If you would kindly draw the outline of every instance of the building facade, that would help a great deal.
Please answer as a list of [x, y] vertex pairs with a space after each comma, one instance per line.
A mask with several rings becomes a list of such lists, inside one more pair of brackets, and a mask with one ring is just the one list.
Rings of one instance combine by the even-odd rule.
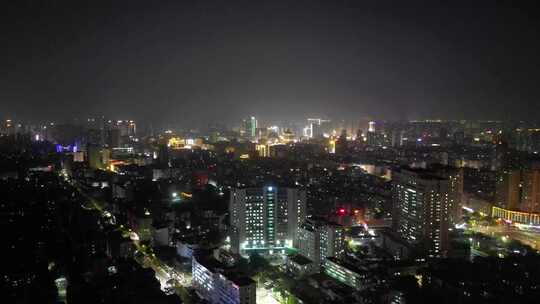
[[303, 222], [306, 216], [306, 191], [296, 188], [269, 186], [253, 188], [239, 188], [231, 190], [229, 209], [230, 215], [232, 248], [236, 253], [247, 254], [252, 250], [261, 251], [265, 253], [272, 254], [293, 246], [293, 242], [296, 238], [299, 225]]
[[246, 137], [252, 140], [256, 139], [257, 132], [256, 132], [258, 125], [257, 120], [254, 116], [251, 117], [243, 120], [243, 130]]
[[441, 177], [435, 172], [429, 170], [421, 169], [402, 168], [393, 172], [393, 226], [395, 231], [407, 242], [416, 246], [429, 257], [441, 257], [445, 256], [448, 249], [448, 231], [450, 219], [450, 195], [451, 183], [449, 179]]
[[491, 212], [492, 217], [497, 218], [503, 219], [514, 224], [521, 224], [529, 226], [535, 226], [537, 229], [540, 225], [540, 213], [524, 212], [506, 209], [497, 207], [493, 207]]
[[329, 276], [337, 280], [346, 285], [358, 290], [362, 290], [367, 288], [373, 285], [371, 278], [367, 269], [361, 269], [353, 265], [338, 259], [331, 257], [324, 259], [324, 273]]
[[256, 304], [256, 282], [249, 278], [245, 277], [239, 277], [226, 271], [225, 266], [221, 264], [216, 260], [211, 257], [198, 257], [194, 256], [192, 259], [192, 282], [193, 286], [199, 295], [201, 297], [210, 303], [229, 304]]
[[520, 170], [510, 170], [505, 169], [500, 171], [497, 177], [496, 184], [496, 193], [495, 198], [496, 200], [495, 205], [502, 208], [513, 210], [515, 210], [519, 207], [521, 195], [521, 174]]
[[506, 170], [501, 170], [497, 176], [496, 185], [495, 205], [500, 208], [508, 210], [526, 212], [531, 212], [536, 213], [540, 212], [540, 169], [534, 169], [512, 170], [508, 169]]
[[447, 166], [433, 166], [432, 169], [436, 171], [439, 176], [445, 179], [448, 179], [449, 183], [448, 193], [449, 197], [448, 202], [448, 212], [450, 225], [454, 225], [460, 222], [461, 216], [461, 212], [463, 204], [464, 196], [464, 172], [463, 168], [458, 168]]
[[345, 245], [345, 238], [344, 227], [336, 223], [330, 222], [323, 219], [307, 219], [304, 223], [300, 225], [298, 232], [297, 245], [300, 254], [309, 259], [318, 267], [321, 267], [327, 257], [339, 257], [344, 253]]

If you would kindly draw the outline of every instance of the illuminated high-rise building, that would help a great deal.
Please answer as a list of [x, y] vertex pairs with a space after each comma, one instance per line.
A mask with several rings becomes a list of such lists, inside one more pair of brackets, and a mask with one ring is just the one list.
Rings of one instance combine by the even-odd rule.
[[368, 132], [375, 132], [375, 125], [376, 125], [375, 121], [370, 121], [368, 124]]
[[257, 144], [255, 147], [256, 150], [258, 154], [258, 156], [263, 157], [268, 157], [269, 155], [269, 146], [265, 144]]
[[441, 257], [445, 256], [448, 249], [448, 234], [449, 222], [451, 181], [447, 178], [443, 178], [436, 172], [429, 170], [422, 169], [402, 168], [392, 172], [393, 184], [393, 223], [394, 229], [405, 241], [418, 247], [429, 257]]
[[271, 255], [292, 246], [296, 238], [299, 225], [303, 222], [306, 216], [306, 191], [297, 188], [266, 186], [254, 188], [236, 188], [231, 191], [229, 210], [232, 231], [233, 249], [236, 253], [248, 254], [250, 250], [264, 251]]
[[243, 120], [243, 131], [245, 132], [245, 136], [250, 139], [253, 140], [256, 138], [257, 134], [257, 128], [258, 124], [256, 118], [252, 116], [252, 117]]
[[448, 209], [449, 221], [451, 225], [455, 225], [460, 221], [464, 192], [464, 175], [463, 168], [457, 168], [448, 166], [440, 165], [432, 165], [428, 168], [439, 176], [449, 181], [449, 187], [448, 192], [449, 196], [448, 201]]
[[318, 138], [323, 137], [324, 133], [329, 126], [330, 120], [326, 120], [319, 118], [308, 118], [307, 121], [308, 121], [308, 125], [306, 128], [306, 132], [307, 132], [306, 136], [310, 138]]
[[312, 138], [319, 138], [323, 137], [324, 132], [323, 131], [322, 127], [320, 124], [312, 123], [311, 126], [311, 132]]

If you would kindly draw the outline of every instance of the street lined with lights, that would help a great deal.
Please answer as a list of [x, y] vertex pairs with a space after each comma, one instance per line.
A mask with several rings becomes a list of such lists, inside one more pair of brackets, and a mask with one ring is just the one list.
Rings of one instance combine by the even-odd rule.
[[[157, 258], [151, 247], [140, 243], [140, 238], [136, 232], [131, 229], [119, 224], [117, 225], [115, 220], [109, 223], [121, 231], [123, 235], [131, 240], [137, 251], [143, 254], [143, 260], [135, 259], [135, 260], [145, 267], [151, 267], [154, 271], [156, 277], [160, 283], [162, 291], [169, 293], [173, 290], [175, 290], [179, 292], [182, 297], [182, 289], [191, 286], [191, 276], [185, 273], [182, 273], [167, 265]], [[90, 203], [90, 208], [85, 204], [82, 205], [89, 210], [97, 210], [105, 218], [114, 219], [114, 217], [110, 211], [104, 209], [104, 205], [94, 198], [87, 194], [73, 182], [72, 184], [78, 192], [80, 194]], [[174, 284], [172, 285], [169, 284], [170, 280], [173, 280]], [[147, 215], [149, 215], [148, 209], [146, 211]]]

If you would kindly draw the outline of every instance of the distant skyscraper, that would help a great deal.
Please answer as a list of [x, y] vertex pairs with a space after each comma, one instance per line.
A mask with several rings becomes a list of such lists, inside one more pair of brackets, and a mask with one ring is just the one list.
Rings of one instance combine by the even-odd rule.
[[319, 118], [307, 118], [308, 124], [307, 128], [306, 126], [307, 133], [307, 137], [312, 138], [316, 138], [323, 137], [325, 131], [328, 131], [330, 120], [326, 120]]
[[116, 129], [120, 130], [120, 135], [123, 136], [130, 137], [135, 136], [136, 132], [136, 123], [132, 120], [120, 120], [116, 122]]
[[312, 134], [311, 134], [313, 138], [319, 138], [323, 137], [324, 131], [323, 133], [322, 126], [319, 124], [312, 123], [311, 126], [311, 128]]
[[368, 124], [368, 132], [374, 132], [376, 131], [375, 126], [376, 125], [375, 121], [370, 121]]
[[86, 153], [87, 153], [88, 164], [90, 168], [95, 169], [103, 169], [107, 167], [108, 166], [110, 153], [109, 150], [106, 149], [99, 146], [93, 145], [89, 145], [88, 144]]
[[242, 254], [248, 254], [250, 250], [262, 250], [270, 254], [291, 246], [296, 238], [299, 225], [303, 222], [306, 216], [306, 191], [295, 188], [267, 186], [255, 188], [238, 188], [231, 191], [229, 210], [232, 232], [233, 250]]
[[257, 120], [254, 116], [251, 117], [247, 119], [244, 119], [243, 123], [243, 127], [245, 134], [245, 136], [253, 140], [256, 138], [257, 134], [256, 130], [258, 125]]
[[367, 145], [371, 147], [379, 146], [377, 145], [379, 144], [378, 137], [378, 133], [376, 133], [373, 131], [368, 131], [366, 136], [367, 138]]
[[417, 169], [403, 168], [392, 172], [393, 182], [393, 202], [394, 206], [393, 217], [393, 223], [395, 231], [405, 240], [410, 243], [424, 249], [424, 252], [430, 257], [440, 257], [445, 256], [448, 249], [448, 236], [450, 205], [449, 191], [451, 187], [449, 179], [442, 178], [435, 172], [423, 169]]
[[158, 146], [157, 157], [157, 163], [162, 166], [168, 166], [170, 160], [169, 157], [169, 150], [166, 144], [161, 144]]
[[107, 145], [109, 148], [113, 148], [120, 147], [121, 139], [121, 131], [118, 129], [109, 129], [107, 132]]
[[335, 147], [335, 153], [338, 155], [342, 155], [346, 153], [348, 149], [347, 134], [345, 129], [343, 129], [340, 136], [336, 142]]
[[393, 129], [390, 134], [391, 138], [391, 146], [394, 147], [401, 147], [403, 144], [404, 130]]
[[101, 137], [102, 133], [101, 130], [97, 129], [88, 129], [87, 132], [85, 139], [86, 143], [90, 145], [101, 146], [102, 146], [103, 142], [104, 142]]
[[300, 254], [310, 259], [318, 267], [322, 266], [327, 257], [339, 257], [343, 254], [345, 247], [345, 238], [344, 227], [338, 224], [327, 221], [323, 219], [307, 219], [300, 227], [298, 232], [297, 245]]

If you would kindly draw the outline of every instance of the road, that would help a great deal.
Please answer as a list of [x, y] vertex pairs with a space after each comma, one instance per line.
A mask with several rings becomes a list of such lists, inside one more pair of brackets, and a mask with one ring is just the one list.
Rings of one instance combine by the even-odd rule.
[[256, 294], [256, 303], [259, 304], [279, 304], [279, 301], [274, 298], [271, 291], [263, 287], [257, 287]]
[[479, 225], [475, 225], [468, 229], [480, 233], [490, 236], [495, 237], [504, 237], [521, 242], [521, 243], [529, 246], [535, 250], [540, 250], [540, 233], [533, 232], [529, 231], [521, 230], [516, 227], [509, 226], [505, 225], [483, 226]]

